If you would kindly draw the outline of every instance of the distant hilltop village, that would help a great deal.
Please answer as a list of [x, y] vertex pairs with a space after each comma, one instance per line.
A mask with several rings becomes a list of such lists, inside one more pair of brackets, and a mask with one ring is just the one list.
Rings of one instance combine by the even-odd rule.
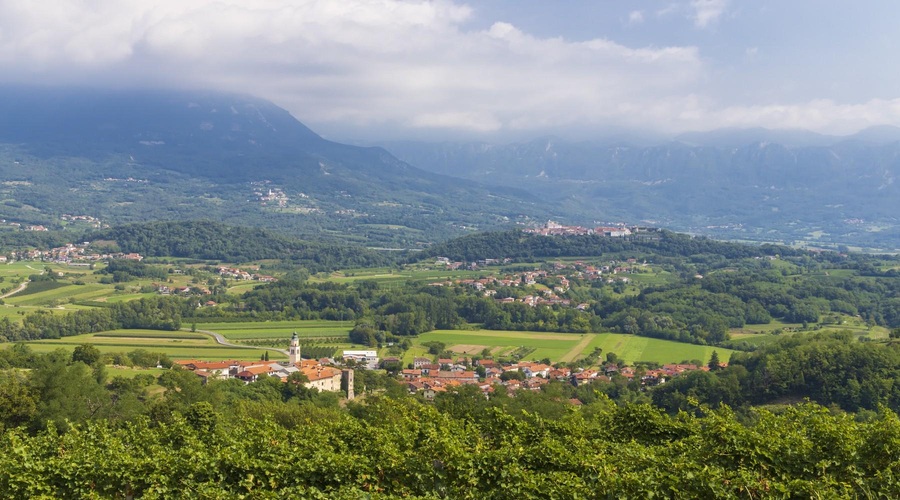
[[580, 226], [570, 226], [562, 225], [552, 221], [548, 221], [543, 227], [525, 229], [524, 232], [549, 236], [559, 236], [598, 235], [610, 237], [625, 237], [637, 233], [650, 232], [654, 232], [658, 230], [657, 228], [619, 225], [615, 226], [601, 226], [593, 228], [588, 228]]

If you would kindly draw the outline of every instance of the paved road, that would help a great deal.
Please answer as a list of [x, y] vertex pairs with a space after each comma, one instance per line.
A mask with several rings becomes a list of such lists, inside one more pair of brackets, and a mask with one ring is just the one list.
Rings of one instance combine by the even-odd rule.
[[216, 332], [205, 330], [196, 330], [196, 332], [208, 335], [214, 338], [217, 343], [224, 346], [240, 348], [274, 351], [284, 354], [285, 356], [289, 356], [289, 351], [276, 348], [251, 346], [234, 344], [228, 341], [220, 334]]

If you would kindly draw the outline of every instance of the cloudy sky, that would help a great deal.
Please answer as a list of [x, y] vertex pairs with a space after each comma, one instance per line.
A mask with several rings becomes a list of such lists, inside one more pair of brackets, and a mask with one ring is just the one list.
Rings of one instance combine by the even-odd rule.
[[550, 133], [579, 139], [621, 128], [671, 133], [728, 127], [808, 128], [819, 132], [845, 134], [876, 124], [900, 125], [900, 72], [896, 52], [900, 44], [900, 2], [889, 0], [857, 2], [830, 0], [593, 0], [402, 0], [0, 0], [0, 82], [128, 87], [140, 85], [219, 89], [247, 93], [270, 99], [319, 132], [333, 139], [460, 138], [525, 139]]

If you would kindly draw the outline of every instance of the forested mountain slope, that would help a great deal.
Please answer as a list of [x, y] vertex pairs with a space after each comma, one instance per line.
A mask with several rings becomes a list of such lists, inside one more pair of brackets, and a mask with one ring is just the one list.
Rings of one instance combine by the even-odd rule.
[[59, 227], [62, 214], [89, 215], [109, 224], [158, 220], [209, 219], [247, 225], [257, 225], [326, 238], [350, 239], [373, 245], [412, 246], [462, 232], [461, 226], [494, 225], [524, 213], [545, 216], [548, 212], [536, 206], [522, 192], [500, 188], [486, 188], [476, 183], [423, 171], [393, 157], [383, 149], [351, 146], [325, 140], [275, 104], [248, 96], [196, 91], [124, 90], [0, 87], [0, 175], [2, 179], [0, 217], [10, 221]]

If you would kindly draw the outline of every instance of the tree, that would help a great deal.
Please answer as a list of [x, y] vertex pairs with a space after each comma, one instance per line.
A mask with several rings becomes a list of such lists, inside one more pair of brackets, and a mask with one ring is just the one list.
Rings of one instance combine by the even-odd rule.
[[37, 403], [33, 395], [27, 386], [25, 377], [15, 371], [0, 371], [0, 419], [6, 427], [14, 427], [28, 423], [33, 417], [37, 410]]
[[29, 376], [29, 384], [37, 402], [37, 412], [33, 421], [34, 426], [38, 428], [44, 427], [49, 420], [64, 430], [68, 425], [80, 423], [89, 419], [104, 416], [111, 403], [110, 394], [97, 381], [91, 368], [82, 363], [67, 364], [65, 357], [45, 356]]
[[710, 371], [716, 371], [721, 369], [721, 365], [717, 351], [714, 350], [711, 355], [708, 365]]
[[446, 347], [445, 343], [438, 341], [431, 341], [422, 343], [422, 345], [428, 348], [428, 352], [433, 355], [437, 355], [444, 351]]
[[92, 366], [100, 360], [101, 354], [98, 348], [91, 344], [82, 344], [75, 347], [72, 356], [72, 362], [82, 362], [89, 366]]
[[209, 435], [214, 431], [218, 423], [218, 415], [214, 410], [212, 404], [205, 401], [201, 401], [191, 405], [185, 413], [185, 418], [189, 425], [202, 435]]
[[525, 379], [525, 374], [518, 370], [507, 370], [500, 375], [500, 379], [503, 381], [513, 380], [517, 380], [521, 381]]
[[350, 342], [370, 347], [375, 347], [378, 343], [376, 338], [377, 330], [371, 325], [367, 323], [358, 323], [349, 333], [349, 338]]
[[282, 386], [282, 397], [285, 402], [291, 399], [304, 400], [312, 399], [319, 390], [308, 388], [305, 384], [309, 382], [308, 377], [300, 371], [289, 374], [286, 382]]

